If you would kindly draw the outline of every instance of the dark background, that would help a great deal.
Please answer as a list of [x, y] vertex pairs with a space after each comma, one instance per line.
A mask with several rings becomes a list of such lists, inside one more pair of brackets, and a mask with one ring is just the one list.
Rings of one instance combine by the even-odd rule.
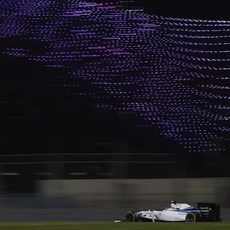
[[[229, 160], [227, 153], [216, 153], [188, 155], [183, 147], [173, 141], [164, 139], [155, 134], [157, 130], [150, 128], [136, 128], [137, 121], [133, 113], [119, 113], [98, 111], [95, 107], [96, 103], [89, 98], [77, 96], [73, 97], [67, 96], [65, 90], [49, 87], [50, 82], [47, 76], [50, 70], [43, 66], [7, 56], [1, 54], [0, 83], [0, 151], [1, 155], [12, 155], [12, 158], [1, 156], [2, 172], [20, 171], [20, 178], [10, 177], [2, 178], [5, 184], [4, 191], [12, 193], [16, 192], [29, 193], [34, 192], [34, 180], [45, 178], [44, 176], [35, 176], [34, 172], [44, 172], [48, 169], [54, 172], [60, 172], [53, 178], [75, 178], [68, 175], [72, 168], [89, 173], [81, 178], [128, 178], [178, 177], [229, 176], [228, 164]], [[146, 1], [135, 1], [133, 7], [144, 7], [147, 12], [164, 16], [206, 19], [229, 19], [227, 1], [208, 1], [210, 2], [152, 0]], [[1, 39], [0, 48], [14, 45], [21, 41], [15, 39]], [[98, 155], [94, 158], [90, 155], [79, 155], [79, 153], [108, 153], [107, 157]], [[144, 161], [150, 160], [152, 164], [145, 163], [140, 164], [126, 163], [133, 161]], [[81, 163], [73, 165], [62, 163], [64, 161], [78, 161]], [[15, 159], [12, 154], [31, 154], [30, 158], [23, 155]], [[48, 154], [55, 154], [39, 158], [34, 156], [41, 153]], [[23, 164], [23, 162], [35, 162], [47, 162], [44, 164]], [[108, 160], [108, 164], [100, 163], [100, 161]], [[75, 153], [74, 157], [65, 153]], [[26, 46], [35, 46], [32, 42]], [[129, 153], [138, 153], [138, 156]], [[20, 184], [27, 184], [21, 187]], [[91, 164], [95, 161], [99, 163]], [[142, 174], [138, 173], [141, 169]], [[46, 163], [53, 161], [54, 163]], [[113, 163], [118, 161], [121, 163]]]
[[[73, 152], [181, 152], [185, 151], [182, 147], [168, 140], [165, 140], [155, 135], [156, 130], [145, 128], [143, 129], [134, 127], [137, 121], [133, 114], [129, 113], [106, 113], [95, 109], [96, 102], [86, 97], [68, 97], [63, 89], [50, 87], [50, 82], [47, 76], [51, 74], [49, 69], [43, 66], [18, 59], [14, 57], [8, 57], [1, 54], [0, 85], [0, 103], [1, 128], [0, 133], [2, 140], [1, 151], [7, 153]], [[218, 19], [228, 19], [229, 15], [227, 1], [177, 1], [155, 0], [150, 1], [142, 0], [136, 0], [133, 4], [128, 4], [128, 7], [144, 7], [147, 12], [165, 16], [176, 17]], [[41, 49], [39, 45], [32, 42], [25, 44], [17, 39], [1, 39], [0, 47], [14, 46], [21, 42], [21, 46], [34, 47]], [[87, 85], [82, 87], [88, 90]]]
[[229, 4], [228, 0], [213, 1], [199, 0], [201, 1], [194, 0], [196, 1], [188, 1], [174, 0], [170, 1], [166, 0], [135, 0], [135, 5], [145, 8], [147, 12], [149, 12], [160, 15], [165, 16], [172, 17], [200, 19], [222, 19], [229, 20], [230, 17], [229, 12]]

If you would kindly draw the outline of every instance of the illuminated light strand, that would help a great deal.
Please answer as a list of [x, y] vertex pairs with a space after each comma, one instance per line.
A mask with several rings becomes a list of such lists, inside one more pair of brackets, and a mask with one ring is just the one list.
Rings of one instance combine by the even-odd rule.
[[[169, 18], [144, 13], [142, 9], [134, 10], [127, 9], [120, 4], [87, 2], [76, 0], [63, 2], [55, 0], [19, 0], [14, 3], [9, 0], [5, 0], [4, 4], [0, 6], [0, 16], [4, 19], [0, 25], [0, 36], [4, 38], [20, 37], [23, 42], [32, 41], [44, 42], [45, 51], [34, 54], [33, 48], [25, 49], [9, 47], [2, 53], [45, 65], [50, 68], [63, 69], [68, 75], [53, 74], [50, 78], [52, 87], [63, 88], [69, 96], [91, 97], [96, 107], [106, 111], [123, 111], [132, 112], [140, 119], [138, 127], [158, 127], [160, 136], [177, 141], [189, 152], [224, 151], [224, 148], [217, 148], [216, 142], [222, 143], [228, 141], [229, 130], [227, 127], [229, 106], [225, 106], [230, 98], [227, 93], [229, 86], [225, 84], [229, 77], [229, 58], [225, 55], [229, 53], [230, 38], [229, 33], [230, 21]], [[93, 92], [89, 89], [82, 92], [80, 80], [97, 88]], [[202, 84], [204, 79], [212, 82], [208, 84]]]

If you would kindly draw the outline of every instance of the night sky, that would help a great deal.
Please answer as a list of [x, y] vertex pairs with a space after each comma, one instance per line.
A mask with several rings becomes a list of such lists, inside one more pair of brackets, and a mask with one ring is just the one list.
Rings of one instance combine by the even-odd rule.
[[[102, 4], [100, 9], [93, 9], [93, 14], [81, 9], [75, 0], [64, 1], [54, 0], [0, 0], [0, 164], [0, 172], [17, 172], [19, 176], [3, 178], [4, 193], [34, 193], [36, 179], [117, 178], [207, 177], [229, 176], [229, 58], [230, 28], [228, 0], [212, 1], [188, 1], [150, 0], [118, 1], [112, 0], [108, 1], [96, 0], [92, 3]], [[80, 172], [82, 176], [71, 176], [71, 172]], [[45, 172], [51, 172], [52, 176], [40, 176]], [[113, 6], [119, 7], [118, 13], [114, 11]], [[138, 13], [141, 8], [145, 10]]]
[[[0, 133], [1, 137], [1, 144], [0, 149], [1, 153], [30, 153], [63, 152], [172, 152], [188, 152], [179, 144], [174, 140], [165, 138], [158, 135], [159, 131], [157, 127], [151, 127], [144, 128], [136, 127], [137, 122], [137, 117], [131, 112], [127, 111], [123, 112], [105, 111], [96, 108], [96, 102], [89, 97], [69, 96], [64, 88], [50, 87], [50, 77], [52, 74], [65, 76], [65, 70], [60, 70], [56, 73], [45, 66], [28, 60], [6, 55], [1, 53], [0, 86], [1, 93], [0, 102], [1, 129]], [[198, 2], [155, 0], [157, 1], [146, 1], [140, 0], [128, 5], [128, 7], [145, 7], [145, 12], [170, 17], [208, 19], [228, 19], [227, 1], [219, 1], [204, 3]], [[15, 47], [19, 45], [27, 49], [32, 47], [34, 55], [39, 54], [44, 48], [42, 43], [31, 41], [25, 42], [16, 36], [9, 38], [1, 37], [0, 47], [2, 51], [7, 46]], [[94, 91], [93, 88], [82, 82], [81, 91], [89, 90]]]

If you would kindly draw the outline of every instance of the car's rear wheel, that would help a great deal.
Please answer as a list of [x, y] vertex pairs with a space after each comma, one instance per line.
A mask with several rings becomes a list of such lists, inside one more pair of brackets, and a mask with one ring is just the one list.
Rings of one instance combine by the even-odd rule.
[[186, 220], [185, 218], [186, 222], [196, 222], [196, 217], [194, 213], [188, 213], [186, 216]]

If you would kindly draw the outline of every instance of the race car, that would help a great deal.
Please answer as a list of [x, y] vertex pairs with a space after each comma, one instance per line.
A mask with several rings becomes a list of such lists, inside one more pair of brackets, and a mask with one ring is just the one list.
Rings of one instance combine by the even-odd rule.
[[188, 222], [205, 221], [209, 221], [214, 222], [221, 221], [220, 214], [220, 205], [213, 203], [198, 203], [196, 208], [191, 206], [191, 205], [184, 203], [178, 203], [174, 201], [171, 202], [171, 207], [165, 209], [161, 211], [153, 210], [152, 212], [151, 210], [145, 211], [137, 211], [139, 212], [129, 211], [123, 220], [115, 220], [115, 222], [122, 222], [120, 221], [129, 222]]

